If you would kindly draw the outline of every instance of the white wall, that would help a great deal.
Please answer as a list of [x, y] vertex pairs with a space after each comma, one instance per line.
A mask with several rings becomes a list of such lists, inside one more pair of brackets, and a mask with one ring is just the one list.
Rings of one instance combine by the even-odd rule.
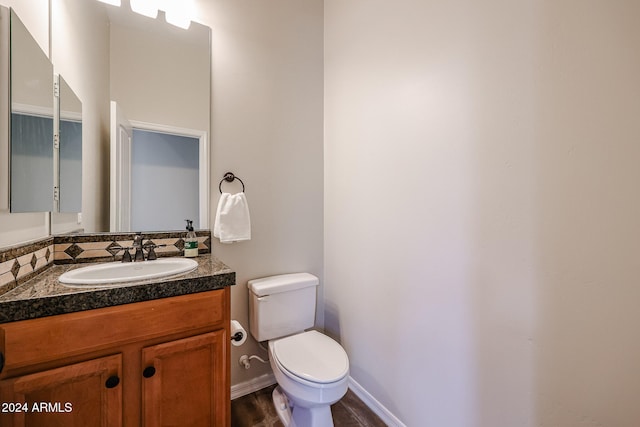
[[640, 20], [640, 6], [637, 2], [555, 1], [480, 2], [405, 0], [397, 2], [325, 0], [325, 326], [342, 341], [351, 359], [351, 376], [407, 425], [460, 427], [565, 426], [639, 426], [637, 398], [640, 389], [639, 282], [640, 144]]

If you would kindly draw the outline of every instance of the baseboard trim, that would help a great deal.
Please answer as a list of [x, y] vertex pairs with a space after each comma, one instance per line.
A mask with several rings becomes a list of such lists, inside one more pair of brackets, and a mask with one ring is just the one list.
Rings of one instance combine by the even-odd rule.
[[377, 400], [356, 381], [350, 376], [348, 384], [349, 387], [363, 402], [367, 406], [380, 417], [382, 421], [390, 427], [408, 427], [403, 423], [392, 413]]
[[231, 400], [250, 394], [264, 388], [272, 385], [276, 383], [275, 377], [272, 373], [268, 373], [241, 383], [237, 384], [231, 386]]

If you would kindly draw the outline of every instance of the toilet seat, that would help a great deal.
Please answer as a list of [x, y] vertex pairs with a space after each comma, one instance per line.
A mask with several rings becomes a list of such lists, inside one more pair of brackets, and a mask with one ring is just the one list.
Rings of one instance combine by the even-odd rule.
[[274, 356], [285, 374], [317, 384], [326, 384], [336, 382], [342, 379], [347, 375], [349, 368], [348, 356], [342, 347], [336, 341], [321, 333], [313, 330], [273, 341], [272, 346]]

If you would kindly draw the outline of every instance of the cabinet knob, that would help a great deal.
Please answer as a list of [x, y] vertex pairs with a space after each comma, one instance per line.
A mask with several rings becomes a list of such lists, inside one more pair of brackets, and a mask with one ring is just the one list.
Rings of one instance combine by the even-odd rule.
[[143, 375], [145, 378], [149, 378], [153, 376], [156, 372], [156, 369], [152, 366], [148, 366], [150, 367], [146, 367], [143, 371]]
[[113, 388], [117, 386], [119, 384], [120, 380], [118, 376], [116, 375], [115, 375], [108, 378], [105, 383], [106, 388]]

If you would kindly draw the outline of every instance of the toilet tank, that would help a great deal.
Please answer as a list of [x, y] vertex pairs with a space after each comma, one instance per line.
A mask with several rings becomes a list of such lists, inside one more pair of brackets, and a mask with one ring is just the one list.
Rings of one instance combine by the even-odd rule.
[[303, 331], [314, 326], [316, 302], [316, 288], [320, 280], [315, 276], [308, 273], [294, 273], [261, 278], [248, 281], [250, 314], [250, 332], [257, 341], [264, 341], [286, 336]]

